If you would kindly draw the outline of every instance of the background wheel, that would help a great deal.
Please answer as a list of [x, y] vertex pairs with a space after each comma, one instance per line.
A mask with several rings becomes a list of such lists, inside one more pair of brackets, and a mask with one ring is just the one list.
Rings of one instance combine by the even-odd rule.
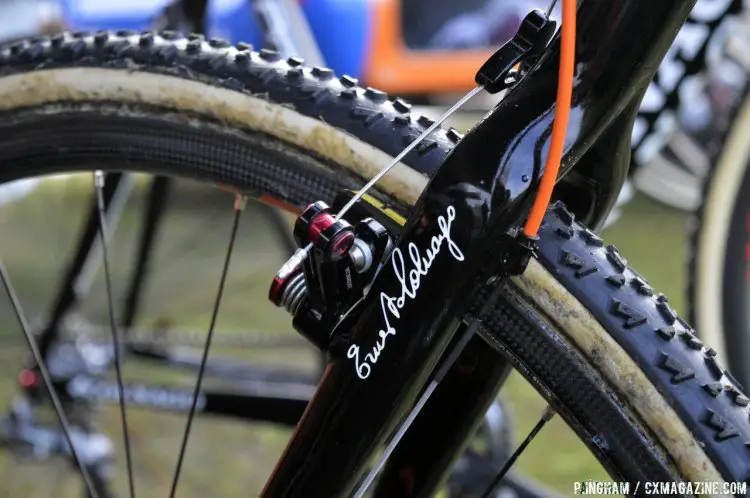
[[730, 367], [743, 385], [750, 386], [750, 371], [747, 360], [750, 350], [750, 318], [746, 312], [749, 295], [748, 264], [750, 255], [748, 241], [750, 198], [750, 179], [747, 174], [750, 157], [750, 114], [749, 85], [750, 63], [742, 55], [750, 42], [746, 33], [741, 32], [731, 37], [725, 46], [727, 54], [722, 66], [712, 73], [706, 91], [711, 103], [711, 126], [693, 138], [703, 147], [692, 155], [712, 165], [701, 186], [701, 201], [694, 211], [689, 229], [688, 300], [690, 319], [718, 352], [726, 357]]

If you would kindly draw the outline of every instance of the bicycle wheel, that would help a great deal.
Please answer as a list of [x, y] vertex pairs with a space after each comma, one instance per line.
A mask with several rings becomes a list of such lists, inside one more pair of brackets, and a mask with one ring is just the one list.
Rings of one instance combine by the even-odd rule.
[[750, 386], [750, 367], [747, 363], [747, 358], [750, 353], [750, 317], [747, 313], [747, 303], [750, 297], [750, 255], [748, 242], [750, 231], [750, 143], [750, 100], [745, 99], [737, 113], [724, 149], [715, 166], [705, 180], [703, 202], [695, 213], [690, 241], [691, 247], [689, 296], [691, 308], [691, 317], [701, 330], [707, 331], [706, 339], [712, 343], [717, 351], [726, 355], [730, 366], [741, 382]]
[[[305, 69], [299, 59], [282, 60], [272, 51], [251, 52], [246, 46], [232, 47], [226, 42], [170, 33], [103, 33], [59, 36], [4, 48], [0, 57], [0, 107], [0, 181], [87, 167], [140, 170], [227, 185], [293, 211], [316, 199], [330, 200], [340, 189], [362, 184], [432, 122], [409, 116], [407, 105], [373, 89], [360, 89], [350, 77], [335, 78], [330, 69]], [[750, 424], [745, 406], [750, 401], [689, 327], [612, 246], [605, 248], [601, 239], [575, 222], [565, 207], [558, 203], [549, 213], [541, 237], [539, 254], [522, 276], [513, 279], [481, 333], [491, 345], [504, 353], [553, 405], [612, 474], [644, 488], [647, 481], [736, 482], [746, 478]], [[461, 136], [453, 130], [437, 131], [378, 184], [377, 195], [404, 213], [416, 201], [428, 178]], [[745, 493], [735, 486], [713, 494]]]
[[[133, 453], [149, 457], [135, 459], [138, 486], [164, 496], [165, 477], [174, 472], [174, 448], [179, 447], [185, 399], [189, 401], [206, 335], [205, 324], [217, 289], [204, 283], [213, 280], [231, 222], [223, 208], [231, 206], [232, 194], [188, 181], [174, 180], [150, 252], [150, 271], [139, 270], [134, 263], [141, 251], [133, 250], [143, 225], [139, 219], [150, 203], [153, 181], [148, 175], [135, 175], [129, 189], [123, 174], [118, 196], [113, 196], [108, 215], [109, 265], [119, 335], [123, 338], [123, 372]], [[12, 238], [0, 237], [0, 248], [24, 309], [38, 337], [51, 327], [55, 332], [46, 356], [50, 368], [61, 362], [70, 366], [56, 375], [61, 394], [72, 396], [64, 406], [73, 426], [86, 434], [80, 444], [101, 462], [91, 472], [102, 475], [103, 489], [126, 489], [116, 382], [110, 377], [112, 364], [101, 370], [94, 359], [113, 357], [108, 313], [107, 290], [94, 244], [85, 264], [75, 278], [76, 298], [56, 325], [50, 318], [61, 294], [70, 288], [65, 281], [86, 224], [94, 187], [90, 174], [81, 173], [53, 179], [40, 179], [38, 187], [0, 209], [4, 232], [16, 234]], [[208, 363], [202, 396], [207, 404], [197, 417], [191, 445], [200, 456], [220, 448], [257, 462], [255, 476], [245, 474], [245, 482], [263, 481], [271, 469], [261, 466], [265, 455], [282, 451], [287, 432], [300, 416], [319, 376], [319, 354], [288, 326], [284, 312], [265, 306], [266, 265], [280, 265], [290, 253], [277, 240], [279, 233], [264, 204], [251, 203], [243, 214], [227, 290]], [[0, 472], [4, 477], [0, 495], [49, 496], [38, 489], [49, 481], [43, 467], [54, 463], [68, 474], [67, 486], [50, 484], [59, 497], [81, 498], [81, 481], [71, 467], [65, 448], [45, 448], [44, 441], [59, 433], [49, 401], [42, 396], [44, 386], [12, 382], [26, 373], [20, 360], [28, 353], [3, 294], [0, 300], [0, 381]], [[131, 321], [128, 317], [128, 287], [135, 273], [141, 276], [140, 303]], [[188, 462], [184, 484], [196, 494], [201, 487], [200, 471]], [[233, 475], [230, 457], [215, 462], [217, 478]], [[221, 494], [237, 495], [240, 487], [230, 479]], [[233, 403], [213, 403], [232, 394], [238, 399]], [[109, 456], [95, 450], [98, 444], [112, 448]], [[56, 247], [56, 257], [40, 248]], [[237, 444], [242, 434], [253, 440]], [[118, 177], [109, 174], [106, 186]], [[0, 185], [0, 199], [8, 189]], [[182, 398], [183, 408], [173, 403]]]
[[[184, 412], [169, 402], [190, 397], [206, 332], [203, 328], [216, 289], [204, 283], [212, 280], [231, 220], [226, 216], [232, 195], [212, 187], [174, 179], [161, 216], [155, 216], [153, 189], [166, 179], [139, 174], [129, 184], [127, 175], [110, 175], [107, 186], [120, 177], [119, 190], [105, 188], [114, 194], [108, 210], [109, 268], [116, 277], [112, 283], [119, 333], [128, 349], [123, 364], [132, 453], [149, 457], [135, 459], [134, 473], [138, 487], [165, 496], [164, 483], [174, 470], [174, 448], [179, 448]], [[268, 309], [266, 285], [272, 270], [291, 254], [278, 240], [281, 227], [289, 234], [289, 220], [272, 219], [265, 204], [248, 203], [239, 228], [231, 266], [202, 390], [206, 407], [197, 414], [190, 444], [192, 449], [181, 484], [183, 496], [200, 496], [206, 475], [194, 463], [212, 458], [212, 476], [223, 482], [222, 495], [235, 496], [263, 482], [316, 384], [320, 354], [289, 328], [287, 314], [279, 309]], [[64, 362], [73, 367], [55, 377], [73, 397], [65, 407], [72, 426], [85, 432], [80, 445], [95, 454], [97, 445], [115, 450], [99, 457], [91, 472], [102, 476], [100, 497], [126, 488], [123, 450], [117, 409], [116, 384], [89, 359], [112, 356], [108, 325], [107, 285], [101, 271], [94, 273], [96, 255], [91, 256], [73, 280], [77, 282], [76, 302], [71, 304], [58, 325], [50, 325], [49, 302], [57, 302], [69, 272], [55, 278], [61, 264], [80, 259], [72, 246], [78, 245], [94, 187], [89, 174], [81, 173], [37, 182], [36, 189], [28, 189], [28, 181], [0, 186], [0, 216], [4, 230], [15, 233], [12, 239], [0, 237], [0, 249], [26, 315], [39, 323], [34, 330], [57, 329], [46, 357], [49, 366]], [[29, 386], [17, 380], [19, 361], [26, 351], [4, 299], [0, 298], [0, 403], [11, 402], [0, 414], [0, 495], [50, 496], [81, 498], [81, 481], [72, 468], [65, 448], [46, 448], [44, 443], [58, 433], [49, 401], [41, 396], [44, 386]], [[468, 451], [462, 455], [447, 483], [447, 498], [471, 495], [477, 473], [494, 471], [508, 453], [506, 409], [497, 401]], [[157, 228], [146, 265], [133, 264], [144, 252], [131, 249], [144, 223], [138, 223], [143, 207], [149, 214], [145, 224]], [[127, 318], [129, 299], [121, 299], [136, 273], [141, 281], [140, 302], [132, 319]], [[237, 481], [233, 460], [240, 456], [254, 468]], [[34, 247], [54, 247], [66, 258], [51, 258]], [[234, 393], [236, 403], [213, 402]], [[226, 456], [210, 457], [221, 448]], [[12, 396], [6, 392], [10, 384], [16, 388]]]

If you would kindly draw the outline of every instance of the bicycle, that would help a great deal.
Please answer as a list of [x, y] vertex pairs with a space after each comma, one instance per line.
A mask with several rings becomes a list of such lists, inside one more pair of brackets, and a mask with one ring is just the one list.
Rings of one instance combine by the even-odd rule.
[[[381, 473], [375, 495], [430, 494], [483, 410], [478, 405], [493, 399], [511, 365], [520, 368], [614, 475], [633, 485], [648, 481], [726, 482], [735, 494], [746, 470], [747, 397], [683, 320], [616, 251], [575, 219], [597, 228], [613, 203], [626, 174], [632, 124], [642, 92], [694, 2], [632, 2], [622, 5], [581, 0], [572, 128], [556, 198], [562, 201], [549, 212], [535, 249], [532, 237], [518, 247], [517, 230], [524, 221], [538, 177], [555, 101], [560, 35], [523, 71], [518, 83], [504, 71], [496, 75], [513, 87], [497, 108], [463, 138], [454, 131], [435, 131], [373, 191], [397, 212], [410, 215], [400, 231], [380, 207], [361, 202], [337, 224], [316, 224], [318, 241], [337, 234], [337, 261], [355, 262], [371, 277], [381, 254], [348, 254], [356, 238], [344, 222], [379, 235], [401, 232], [391, 245], [375, 245], [394, 262], [412, 242], [415, 261], [428, 253], [419, 269], [384, 265], [354, 308], [344, 315], [331, 344], [327, 329], [299, 327], [316, 343], [326, 345], [332, 360], [264, 494], [268, 496], [334, 496], [350, 494], [359, 482], [371, 455], [409, 410], [438, 361], [472, 389], [445, 389], [446, 383], [433, 380], [426, 391], [435, 391]], [[186, 174], [248, 193], [260, 191], [296, 209], [318, 198], [332, 199], [353, 180], [367, 179], [433, 124], [408, 118], [406, 104], [373, 89], [359, 90], [352, 78], [337, 79], [325, 68], [303, 70], [301, 61], [195, 36], [105, 33], [68, 35], [4, 49], [0, 90], [14, 97], [0, 104], [6, 114], [17, 108], [16, 118], [2, 121], [8, 135], [35, 145], [33, 155], [6, 148], [2, 181], [54, 171], [55, 135], [64, 131], [65, 169], [95, 149], [110, 169], [125, 156], [130, 164], [150, 163], [165, 141], [172, 142], [158, 172]], [[403, 334], [378, 334], [383, 325], [379, 300], [383, 295]], [[293, 162], [296, 167], [247, 165], [254, 149], [265, 157]], [[121, 133], [138, 138], [139, 147], [111, 151]], [[373, 344], [385, 344], [357, 365], [357, 348]], [[82, 135], [69, 126], [71, 114], [93, 125]], [[455, 347], [466, 341], [481, 354], [460, 356]], [[44, 140], [33, 140], [38, 129], [40, 108], [44, 108]], [[561, 29], [571, 31], [569, 16], [576, 6], [568, 2]], [[207, 138], [213, 142], [209, 159], [207, 149], [189, 146]], [[486, 257], [492, 249], [503, 249], [507, 258]], [[110, 106], [129, 109], [127, 113], [101, 113]], [[452, 424], [435, 414], [454, 412]], [[613, 168], [593, 167], [609, 157]], [[272, 148], [263, 148], [269, 135], [277, 138]], [[178, 115], [158, 113], [157, 108], [179, 110]], [[321, 318], [308, 313], [297, 324]], [[253, 142], [247, 129], [264, 133]], [[367, 390], [377, 380], [377, 399]], [[441, 424], [441, 438], [433, 437], [435, 424]], [[228, 133], [221, 128], [233, 123], [237, 129]], [[498, 273], [521, 275], [493, 279]], [[643, 38], [629, 36], [637, 27]], [[359, 291], [367, 279], [356, 278]], [[464, 315], [468, 323], [456, 334]], [[398, 474], [406, 468], [408, 484]]]
[[[134, 174], [109, 174], [102, 189], [102, 208], [100, 213], [97, 197], [93, 198], [71, 258], [52, 301], [52, 309], [38, 327], [41, 350], [48, 362], [56, 363], [72, 353], [76, 364], [60, 383], [67, 386], [66, 393], [77, 404], [94, 403], [98, 405], [117, 402], [118, 383], [100, 378], [104, 370], [92, 358], [112, 356], [97, 326], [73, 312], [91, 292], [93, 276], [101, 264], [101, 245], [97, 231], [101, 215], [105, 216], [110, 233], [114, 233], [123, 214], [123, 206], [134, 194]], [[151, 278], [149, 268], [156, 263], [158, 233], [162, 232], [168, 205], [179, 189], [170, 178], [157, 176], [152, 180], [142, 201], [141, 227], [128, 285], [125, 291], [118, 323], [124, 342], [124, 352], [129, 356], [162, 368], [198, 369], [198, 354], [185, 350], [191, 346], [200, 346], [200, 341], [188, 341], [179, 326], [163, 327], [156, 322], [152, 329], [136, 326], [137, 317], [142, 314], [147, 286]], [[213, 356], [206, 369], [215, 376], [236, 382], [234, 387], [210, 386], [201, 393], [199, 404], [204, 415], [225, 417], [254, 422], [267, 422], [293, 427], [302, 413], [317, 379], [314, 375], [293, 369], [269, 368], [231, 358]], [[457, 465], [448, 485], [450, 496], [461, 496], [472, 489], [477, 479], [505, 458], [510, 438], [507, 412], [499, 401], [495, 401], [474, 437], [480, 449], [469, 447]], [[28, 385], [21, 380], [21, 390], [25, 397], [15, 400], [3, 422], [2, 447], [25, 457], [38, 452], [47, 453], [44, 442], [50, 430], [34, 418], [34, 408], [39, 402], [39, 384]], [[181, 411], [189, 407], [190, 391], [149, 382], [124, 385], [129, 404], [157, 411]], [[168, 9], [157, 22], [163, 28], [182, 26], [196, 32], [202, 30], [206, 1], [190, 9]], [[241, 332], [232, 343], [237, 347], [261, 350], [284, 348], [291, 351], [300, 347], [300, 342], [282, 337], [272, 340], [250, 332]], [[294, 243], [288, 236], [288, 224], [274, 207], [260, 204], [257, 208], [279, 234], [282, 250], [293, 253]], [[111, 454], [91, 451], [97, 455], [91, 467], [101, 494], [109, 496]], [[523, 497], [552, 496], [551, 492], [514, 475], [504, 486]], [[82, 446], [89, 448], [109, 438], [93, 429], [90, 413], [82, 418], [79, 412], [91, 410], [87, 406], [74, 409], [88, 436]], [[54, 451], [65, 455], [70, 453], [61, 447]], [[20, 378], [24, 380], [29, 371], [24, 369]], [[236, 385], [239, 378], [243, 387]]]

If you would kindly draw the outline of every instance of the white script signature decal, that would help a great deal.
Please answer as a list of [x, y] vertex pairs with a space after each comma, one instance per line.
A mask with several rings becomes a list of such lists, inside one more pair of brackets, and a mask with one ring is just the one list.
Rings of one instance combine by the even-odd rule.
[[392, 267], [397, 278], [401, 284], [401, 291], [399, 297], [393, 297], [381, 291], [380, 296], [381, 309], [385, 327], [379, 331], [379, 340], [364, 357], [364, 362], [360, 358], [360, 346], [352, 343], [347, 352], [347, 357], [354, 360], [356, 372], [360, 379], [368, 378], [374, 365], [385, 348], [388, 337], [396, 334], [398, 330], [390, 324], [391, 317], [400, 319], [400, 311], [405, 305], [408, 299], [413, 299], [417, 296], [422, 277], [426, 276], [445, 243], [452, 257], [459, 262], [464, 260], [464, 255], [451, 237], [450, 233], [452, 222], [457, 218], [454, 206], [449, 206], [446, 211], [447, 217], [439, 216], [437, 220], [439, 230], [439, 234], [432, 236], [429, 246], [422, 255], [419, 248], [413, 243], [408, 243], [408, 252], [413, 268], [407, 272], [405, 265], [404, 256], [399, 248], [394, 249], [391, 256]]

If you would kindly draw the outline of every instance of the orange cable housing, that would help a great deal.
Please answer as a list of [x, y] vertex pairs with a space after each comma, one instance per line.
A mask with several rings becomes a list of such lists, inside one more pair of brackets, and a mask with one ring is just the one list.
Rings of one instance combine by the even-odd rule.
[[571, 107], [575, 56], [576, 18], [577, 0], [562, 0], [563, 12], [562, 17], [560, 59], [554, 121], [553, 123], [549, 151], [545, 164], [545, 168], [534, 203], [523, 229], [524, 234], [528, 237], [536, 236], [551, 199], [553, 190], [556, 183], [562, 157]]

